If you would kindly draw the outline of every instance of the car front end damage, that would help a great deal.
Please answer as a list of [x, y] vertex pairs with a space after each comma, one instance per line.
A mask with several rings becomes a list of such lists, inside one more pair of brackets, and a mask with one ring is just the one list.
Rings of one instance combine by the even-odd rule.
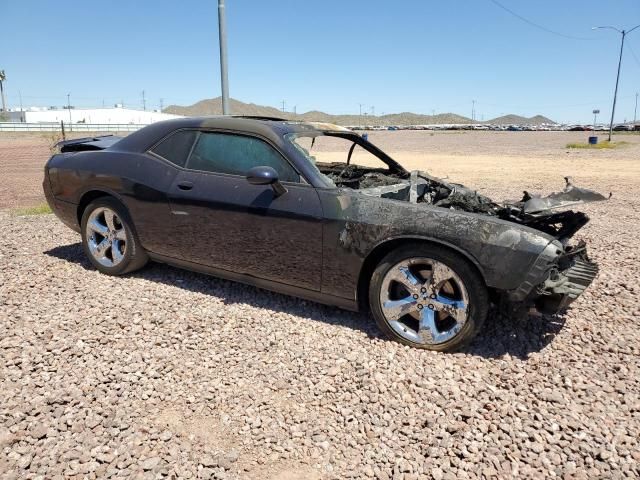
[[587, 255], [585, 242], [580, 242], [579, 244], [569, 249], [558, 258], [558, 262], [550, 268], [548, 278], [536, 288], [536, 292], [539, 296], [535, 303], [537, 309], [544, 313], [553, 313], [563, 310], [583, 293], [595, 278], [598, 272], [598, 265], [590, 260]]
[[501, 311], [512, 315], [518, 313], [525, 313], [532, 308], [543, 314], [554, 314], [562, 312], [586, 290], [596, 277], [599, 269], [597, 264], [589, 259], [585, 242], [581, 241], [575, 245], [565, 245], [554, 239], [539, 256], [530, 269], [525, 280], [517, 289], [507, 292], [500, 297], [498, 305]]
[[533, 195], [525, 191], [522, 199], [499, 204], [467, 187], [436, 178], [420, 171], [391, 173], [359, 166], [340, 164], [322, 165], [321, 171], [339, 186], [351, 188], [364, 195], [404, 201], [419, 205], [425, 204], [451, 210], [464, 211], [511, 222], [517, 225], [542, 232], [553, 239], [530, 267], [523, 282], [516, 289], [496, 292], [495, 301], [500, 311], [511, 316], [527, 313], [532, 307], [542, 314], [555, 314], [563, 311], [584, 292], [598, 274], [598, 266], [587, 256], [587, 248], [584, 242], [572, 243], [572, 236], [589, 222], [588, 216], [582, 212], [566, 210], [572, 206], [589, 202], [607, 200], [605, 196], [591, 190], [574, 186], [569, 176], [565, 178], [566, 185], [562, 191], [544, 197]]

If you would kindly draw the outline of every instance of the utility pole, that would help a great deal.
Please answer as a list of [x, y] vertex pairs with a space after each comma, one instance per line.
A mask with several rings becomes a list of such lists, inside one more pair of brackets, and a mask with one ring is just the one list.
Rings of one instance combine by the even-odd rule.
[[6, 111], [6, 101], [4, 91], [4, 83], [6, 80], [6, 75], [4, 70], [0, 70], [0, 94], [2, 102], [2, 110], [0, 111]]
[[362, 108], [363, 104], [361, 103], [359, 103], [359, 122], [362, 127]]
[[223, 115], [230, 115], [229, 100], [228, 75], [227, 53], [226, 16], [224, 0], [218, 0], [218, 12], [219, 34], [220, 63], [221, 75], [222, 107]]
[[20, 90], [18, 91], [19, 95], [20, 111], [23, 112], [23, 104], [22, 99], [21, 92]]
[[640, 25], [638, 25], [627, 31], [618, 29], [614, 27], [610, 26], [606, 26], [592, 27], [592, 29], [611, 29], [616, 31], [621, 34], [621, 41], [619, 58], [616, 81], [613, 100], [609, 132], [608, 140], [611, 141], [612, 137], [613, 126], [615, 111], [617, 96], [621, 67], [625, 36], [637, 29]]
[[472, 100], [472, 113], [471, 118], [473, 124], [475, 120], [475, 100]]
[[284, 99], [282, 102], [282, 106], [281, 110], [284, 114], [285, 110], [285, 103], [286, 103]]
[[634, 117], [634, 125], [636, 124], [637, 118], [638, 97], [639, 95], [637, 92], [635, 95], [635, 100]]
[[69, 114], [69, 130], [72, 131], [72, 117], [71, 112], [70, 97], [70, 93], [68, 93], [67, 96], [67, 106]]
[[626, 35], [623, 29], [621, 33], [622, 36], [617, 74], [613, 101], [610, 126], [608, 139], [610, 143], [612, 139], [612, 133], [616, 104], [618, 87], [621, 67], [622, 57], [625, 37]]
[[146, 111], [146, 103], [145, 92], [143, 89], [142, 94], [142, 99], [143, 111]]

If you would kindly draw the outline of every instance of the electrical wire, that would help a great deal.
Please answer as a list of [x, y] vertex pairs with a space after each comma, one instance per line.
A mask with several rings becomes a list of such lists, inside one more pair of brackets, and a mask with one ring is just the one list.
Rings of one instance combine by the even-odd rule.
[[633, 57], [637, 65], [640, 67], [640, 61], [637, 56], [635, 52], [631, 46], [632, 45], [627, 45], [627, 46]]
[[578, 37], [569, 35], [559, 32], [555, 31], [531, 21], [524, 17], [511, 10], [497, 1], [498, 0], [489, 0], [494, 4], [500, 8], [524, 22], [534, 27], [551, 34], [565, 38], [575, 40], [593, 40], [593, 38], [583, 37]]

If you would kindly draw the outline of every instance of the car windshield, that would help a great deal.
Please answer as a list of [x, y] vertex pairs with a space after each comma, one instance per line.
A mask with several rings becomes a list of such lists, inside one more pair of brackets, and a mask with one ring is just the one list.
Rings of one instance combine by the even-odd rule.
[[348, 165], [387, 170], [388, 166], [379, 158], [357, 144], [351, 139], [316, 131], [316, 132], [293, 133], [286, 136], [287, 140], [308, 159], [320, 175], [332, 185], [336, 185], [333, 178], [323, 173], [337, 166], [344, 166]]
[[311, 154], [309, 149], [312, 143], [314, 143], [316, 138], [323, 134], [297, 133], [294, 133], [284, 136], [298, 151], [304, 155], [304, 156], [314, 168], [321, 177], [330, 185], [334, 187], [336, 186], [334, 182], [320, 171], [317, 165], [317, 160], [315, 156]]

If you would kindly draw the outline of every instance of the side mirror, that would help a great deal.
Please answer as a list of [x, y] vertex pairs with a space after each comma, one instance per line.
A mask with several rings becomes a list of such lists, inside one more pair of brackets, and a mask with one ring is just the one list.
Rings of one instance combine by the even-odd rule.
[[280, 196], [287, 192], [286, 188], [280, 183], [278, 174], [275, 169], [269, 166], [257, 166], [248, 170], [246, 174], [246, 178], [249, 183], [253, 185], [271, 185], [276, 197]]

